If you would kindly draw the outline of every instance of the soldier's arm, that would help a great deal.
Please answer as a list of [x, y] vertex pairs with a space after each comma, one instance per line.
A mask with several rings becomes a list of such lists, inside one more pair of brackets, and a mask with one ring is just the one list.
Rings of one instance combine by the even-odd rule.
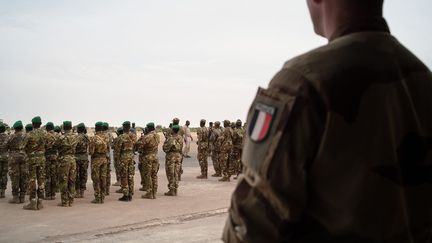
[[[233, 194], [229, 215], [224, 231], [223, 238], [225, 242], [280, 242], [285, 241], [290, 242], [292, 237], [305, 232], [318, 225], [304, 212], [307, 204], [307, 188], [308, 168], [314, 160], [322, 137], [326, 121], [326, 108], [323, 101], [313, 86], [302, 77], [288, 70], [282, 70], [273, 80], [268, 90], [260, 90], [251, 108], [247, 122], [252, 131], [246, 135], [243, 153], [243, 159], [245, 176], [240, 180]], [[270, 127], [267, 132], [264, 125], [255, 123], [255, 115], [264, 115], [265, 109], [269, 113]]]

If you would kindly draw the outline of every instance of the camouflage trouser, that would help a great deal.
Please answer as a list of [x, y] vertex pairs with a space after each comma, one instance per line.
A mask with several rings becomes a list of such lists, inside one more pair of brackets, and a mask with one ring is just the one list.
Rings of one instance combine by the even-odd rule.
[[233, 169], [232, 172], [237, 175], [241, 173], [242, 169], [241, 156], [241, 150], [233, 148], [230, 158], [230, 160], [233, 165], [232, 164]]
[[11, 179], [12, 189], [12, 195], [15, 196], [24, 197], [26, 192], [28, 188], [28, 166], [26, 161], [26, 157], [24, 154], [18, 153], [13, 153], [10, 158], [9, 165], [9, 175]]
[[35, 199], [36, 197], [36, 193], [38, 198], [43, 199], [45, 190], [44, 188], [45, 184], [45, 164], [46, 160], [44, 155], [32, 155], [34, 156], [29, 156], [28, 160], [29, 180], [29, 188], [28, 186], [29, 194], [29, 199]]
[[124, 156], [120, 158], [121, 181], [121, 185], [122, 191], [125, 196], [133, 195], [134, 193], [134, 173], [135, 168], [134, 165], [133, 156]]
[[8, 164], [8, 158], [6, 157], [0, 159], [0, 189], [5, 190], [6, 190], [7, 182]]
[[230, 152], [221, 151], [218, 156], [218, 160], [221, 170], [223, 176], [226, 177], [230, 177], [233, 173], [233, 164], [230, 160]]
[[109, 194], [111, 183], [111, 158], [109, 154], [107, 157], [107, 167], [106, 176], [106, 180], [105, 195]]
[[182, 157], [183, 156], [179, 153], [171, 153], [166, 155], [166, 161], [165, 165], [166, 173], [168, 181], [168, 187], [171, 191], [178, 188], [178, 184], [180, 172], [180, 165]]
[[151, 154], [143, 157], [143, 164], [146, 169], [145, 170], [146, 174], [145, 175], [145, 179], [147, 187], [147, 192], [152, 192], [156, 193], [157, 192], [158, 184], [158, 179], [157, 174], [159, 170], [159, 166], [158, 155], [156, 154]]
[[58, 186], [58, 177], [59, 179], [58, 170], [58, 159], [56, 154], [52, 154], [50, 155], [46, 155], [45, 176], [46, 176], [45, 187], [45, 195], [48, 197], [55, 196]]
[[140, 173], [141, 179], [141, 184], [145, 191], [146, 190], [149, 188], [148, 179], [147, 180], [146, 176], [148, 173], [148, 168], [146, 164], [146, 162], [143, 156], [139, 156], [139, 160], [138, 167]]
[[208, 171], [208, 149], [207, 147], [203, 147], [199, 145], [198, 148], [198, 152], [197, 159], [198, 159], [202, 175], [207, 175]]
[[88, 165], [89, 167], [88, 155], [86, 154], [84, 155], [76, 156], [76, 176], [75, 189], [78, 190], [82, 191], [86, 190], [86, 185], [88, 178]]
[[114, 157], [114, 165], [116, 177], [116, 182], [120, 182], [120, 172], [119, 159]]
[[107, 160], [105, 156], [101, 156], [103, 157], [96, 157], [92, 158], [91, 167], [91, 177], [93, 182], [94, 194], [95, 198], [104, 198], [106, 188]]
[[75, 194], [76, 167], [75, 157], [72, 155], [66, 155], [66, 156], [59, 158], [59, 166], [60, 180], [59, 184], [61, 195], [61, 200], [62, 204], [67, 204], [73, 202], [73, 201]]
[[215, 150], [214, 149], [211, 153], [211, 157], [214, 169], [216, 174], [221, 174], [221, 170], [219, 160], [219, 153], [221, 153]]

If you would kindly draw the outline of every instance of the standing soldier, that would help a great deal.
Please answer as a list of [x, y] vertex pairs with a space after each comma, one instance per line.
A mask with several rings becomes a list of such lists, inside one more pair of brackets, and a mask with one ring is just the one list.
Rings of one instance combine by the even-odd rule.
[[24, 203], [25, 197], [28, 187], [28, 171], [27, 158], [24, 149], [24, 144], [25, 136], [22, 131], [23, 129], [23, 125], [21, 121], [14, 122], [13, 129], [16, 131], [10, 137], [7, 144], [7, 149], [10, 157], [9, 166], [9, 175], [11, 179], [12, 187], [12, 192], [13, 198], [8, 203]]
[[60, 136], [60, 137], [56, 145], [58, 147], [59, 157], [59, 166], [60, 181], [59, 183], [61, 195], [61, 202], [58, 206], [67, 207], [72, 206], [74, 200], [75, 192], [76, 168], [76, 161], [75, 159], [76, 147], [78, 143], [77, 135], [72, 133], [72, 121], [64, 121], [63, 126], [64, 134]]
[[163, 150], [166, 154], [166, 163], [165, 165], [169, 191], [164, 194], [167, 196], [177, 196], [178, 183], [179, 179], [180, 171], [180, 164], [182, 159], [183, 137], [178, 134], [180, 129], [180, 125], [173, 125], [172, 130], [172, 135], [164, 142], [163, 146]]
[[85, 135], [86, 128], [84, 123], [80, 123], [77, 127], [77, 133], [78, 131], [77, 139], [77, 143], [75, 155], [76, 161], [76, 183], [75, 187], [76, 191], [76, 198], [84, 198], [84, 191], [86, 190], [86, 186], [88, 175], [88, 168], [89, 162], [88, 157], [89, 139], [86, 133]]
[[230, 179], [232, 172], [232, 167], [233, 167], [231, 162], [229, 159], [233, 146], [232, 139], [232, 132], [231, 125], [230, 121], [226, 120], [224, 122], [224, 126], [223, 135], [218, 138], [220, 146], [219, 162], [222, 174], [223, 174], [223, 178], [219, 179], [219, 181], [230, 181]]
[[189, 126], [190, 126], [190, 121], [187, 120], [184, 127], [183, 126], [184, 136], [184, 143], [185, 143], [183, 155], [186, 158], [190, 158], [189, 154], [190, 148], [190, 144], [193, 140]]
[[93, 183], [94, 191], [94, 195], [95, 199], [91, 202], [96, 204], [100, 204], [104, 203], [104, 199], [106, 190], [105, 188], [107, 183], [106, 184], [107, 166], [107, 159], [106, 154], [108, 151], [108, 147], [105, 139], [103, 133], [103, 123], [98, 121], [95, 125], [95, 130], [96, 134], [90, 139], [89, 150], [91, 157], [91, 176]]
[[105, 195], [109, 195], [110, 188], [111, 182], [111, 147], [113, 140], [113, 138], [109, 130], [109, 125], [107, 122], [103, 122], [103, 132], [105, 140], [106, 141], [108, 145], [107, 160], [107, 168], [106, 185], [105, 189], [106, 189]]
[[30, 203], [22, 207], [27, 210], [39, 210], [43, 208], [42, 199], [44, 198], [45, 174], [45, 151], [46, 131], [39, 128], [42, 123], [41, 117], [37, 116], [32, 119], [32, 124], [33, 130], [27, 134], [26, 134], [25, 138], [24, 147], [28, 158], [29, 178], [29, 195]]
[[[180, 121], [179, 118], [174, 118], [173, 121], [173, 126], [176, 125], [180, 126], [179, 127], [178, 135], [180, 135], [184, 139], [185, 131], [182, 126], [179, 125]], [[179, 167], [179, 171], [180, 171], [178, 175], [178, 180], [181, 181], [181, 176], [183, 173], [183, 171], [182, 166], [184, 157], [183, 153], [182, 154], [182, 155]], [[183, 147], [182, 150], [181, 152], [184, 152], [183, 151]]]
[[222, 130], [220, 126], [220, 123], [221, 122], [217, 121], [213, 124], [215, 125], [210, 136], [210, 142], [213, 146], [212, 154], [211, 158], [212, 158], [213, 165], [215, 172], [216, 173], [211, 176], [214, 177], [220, 177], [222, 176], [220, 164], [219, 160], [220, 150], [221, 148]]
[[0, 198], [4, 198], [5, 196], [5, 192], [7, 185], [8, 160], [7, 145], [7, 144], [9, 137], [5, 132], [6, 128], [5, 124], [4, 124], [0, 122]]
[[233, 168], [233, 172], [237, 175], [233, 178], [236, 179], [241, 172], [242, 170], [242, 164], [241, 160], [243, 143], [244, 133], [245, 133], [243, 128], [242, 127], [242, 121], [238, 119], [235, 124], [235, 127], [233, 131], [233, 139], [232, 137], [233, 145], [232, 156]]
[[207, 158], [208, 160], [209, 146], [209, 131], [205, 126], [206, 122], [203, 118], [200, 122], [200, 127], [197, 131], [197, 136], [198, 142], [197, 140], [198, 150], [198, 159], [201, 171], [201, 175], [200, 175], [195, 178], [200, 179], [207, 179], [208, 175], [208, 163]]
[[[113, 156], [115, 172], [116, 176], [116, 183], [113, 185], [116, 186], [120, 186], [120, 173], [119, 160], [120, 159], [115, 156], [116, 153], [115, 150], [116, 145], [115, 147], [116, 142], [117, 144], [118, 138], [122, 133], [123, 135], [123, 128], [122, 127], [118, 128], [116, 132], [117, 136], [117, 137], [113, 139], [113, 144], [112, 146], [114, 151], [113, 152], [114, 158]], [[121, 190], [120, 188], [120, 192], [121, 194]]]
[[134, 191], [134, 152], [133, 152], [135, 141], [136, 143], [135, 137], [130, 131], [130, 127], [131, 125], [129, 121], [125, 121], [123, 124], [123, 134], [119, 136], [119, 140], [116, 144], [115, 150], [117, 154], [115, 155], [120, 159], [121, 177], [121, 188], [123, 193], [123, 197], [119, 198], [120, 201], [131, 201]]
[[158, 152], [158, 148], [160, 141], [159, 135], [155, 132], [155, 126], [153, 122], [151, 122], [146, 125], [146, 134], [142, 137], [141, 142], [137, 148], [144, 163], [143, 164], [146, 169], [145, 179], [147, 187], [146, 190], [146, 194], [141, 197], [143, 198], [152, 199], [156, 199], [156, 196], [158, 184], [158, 179], [157, 174], [159, 169]]
[[148, 166], [147, 168], [146, 163], [144, 158], [144, 154], [140, 151], [142, 148], [144, 140], [144, 138], [147, 132], [145, 131], [147, 130], [146, 128], [143, 134], [142, 134], [140, 138], [135, 145], [135, 149], [134, 150], [139, 152], [139, 156], [138, 167], [140, 173], [141, 181], [140, 183], [142, 187], [138, 190], [143, 191], [147, 191], [148, 187], [148, 181], [146, 178]]
[[54, 200], [56, 192], [58, 185], [58, 154], [56, 146], [57, 141], [60, 136], [54, 132], [54, 125], [51, 121], [46, 124], [47, 135], [46, 137], [45, 150], [46, 164], [45, 168], [46, 173], [45, 190], [45, 200]]
[[33, 128], [32, 124], [27, 124], [25, 127], [25, 129], [26, 133], [30, 133], [33, 129]]

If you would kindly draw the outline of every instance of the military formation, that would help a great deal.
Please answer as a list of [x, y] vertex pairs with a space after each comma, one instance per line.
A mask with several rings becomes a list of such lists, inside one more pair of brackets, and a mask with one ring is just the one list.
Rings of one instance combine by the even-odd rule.
[[[64, 121], [61, 126], [56, 126], [50, 121], [43, 126], [41, 117], [37, 116], [32, 119], [32, 123], [24, 126], [22, 121], [16, 121], [11, 128], [15, 131], [11, 134], [6, 133], [8, 126], [0, 122], [0, 198], [4, 198], [9, 174], [12, 187], [12, 198], [8, 203], [19, 204], [25, 203], [25, 198], [28, 194], [28, 203], [22, 207], [27, 210], [39, 210], [43, 208], [43, 200], [56, 200], [56, 194], [60, 193], [60, 202], [57, 206], [66, 207], [72, 207], [75, 198], [84, 198], [88, 177], [88, 170], [90, 166], [94, 192], [94, 198], [91, 202], [95, 204], [104, 204], [105, 197], [109, 195], [111, 183], [111, 158], [114, 163], [116, 182], [113, 186], [121, 186], [116, 192], [122, 194], [118, 201], [131, 202], [134, 195], [135, 155], [138, 155], [138, 167], [141, 178], [141, 186], [139, 190], [145, 192], [141, 197], [145, 199], [156, 199], [158, 188], [159, 157], [158, 152], [161, 141], [160, 137], [153, 122], [148, 123], [138, 139], [134, 123], [126, 121], [117, 129], [115, 138], [110, 131], [108, 122], [96, 122], [94, 136], [87, 135], [87, 128], [83, 122], [73, 127], [72, 121]], [[206, 120], [202, 119], [197, 132], [198, 159], [201, 173], [196, 179], [208, 179], [208, 156], [212, 159], [215, 172], [212, 177], [221, 177], [218, 181], [230, 181], [231, 176], [237, 177], [242, 171], [241, 157], [244, 134], [244, 128], [240, 119], [233, 123], [227, 120], [223, 121], [223, 128], [218, 121], [206, 128]], [[177, 196], [183, 170], [183, 160], [189, 158], [190, 143], [193, 139], [189, 128], [190, 122], [186, 121], [184, 126], [179, 125], [180, 119], [174, 118], [168, 128], [163, 130], [165, 140], [161, 147], [165, 154], [165, 167], [168, 184], [168, 191], [163, 194], [167, 196]]]

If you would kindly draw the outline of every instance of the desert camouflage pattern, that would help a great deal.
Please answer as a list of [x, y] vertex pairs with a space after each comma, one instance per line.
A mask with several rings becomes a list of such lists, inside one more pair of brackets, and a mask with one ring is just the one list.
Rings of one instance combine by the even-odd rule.
[[88, 151], [89, 147], [89, 137], [85, 134], [80, 132], [77, 136], [77, 143], [75, 155], [76, 163], [76, 182], [75, 187], [76, 191], [85, 191], [86, 189], [86, 185], [88, 177], [88, 172], [87, 174], [89, 163], [88, 157], [89, 155]]
[[115, 149], [116, 155], [119, 159], [120, 163], [121, 185], [122, 191], [124, 196], [132, 196], [134, 191], [134, 168], [135, 170], [134, 163], [134, 155], [133, 151], [135, 142], [136, 142], [136, 138], [133, 133], [128, 132], [124, 132], [124, 134], [120, 135], [116, 144], [116, 148]]
[[76, 148], [78, 141], [77, 135], [72, 133], [71, 131], [65, 131], [64, 135], [61, 135], [56, 145], [58, 149], [59, 157], [59, 172], [60, 178], [59, 185], [61, 196], [61, 204], [65, 206], [72, 206], [74, 200], [75, 192], [76, 168], [76, 162], [75, 158]]
[[[223, 238], [225, 242], [381, 242], [395, 243], [410, 242], [426, 243], [432, 240], [432, 196], [431, 171], [432, 165], [430, 140], [432, 136], [432, 75], [425, 65], [396, 40], [389, 32], [384, 19], [366, 20], [360, 28], [349, 26], [327, 45], [288, 61], [266, 89], [260, 88], [250, 110], [243, 154], [244, 174], [233, 194]], [[268, 131], [255, 127], [254, 115], [265, 112], [270, 123]], [[264, 136], [252, 138], [256, 131], [261, 131]], [[370, 32], [355, 32], [366, 29]]]
[[5, 190], [7, 185], [8, 162], [7, 144], [9, 137], [6, 133], [1, 133], [0, 136], [0, 190]]
[[173, 190], [178, 190], [178, 184], [180, 173], [180, 166], [182, 158], [183, 138], [180, 134], [174, 134], [164, 141], [163, 150], [166, 154], [166, 159], [165, 163], [166, 173], [168, 181], [168, 189]]
[[37, 198], [43, 199], [45, 195], [45, 165], [46, 161], [45, 156], [45, 142], [47, 134], [45, 130], [38, 128], [26, 134], [24, 144], [24, 149], [26, 153], [28, 158], [29, 180], [29, 192], [30, 200], [35, 199], [37, 194]]
[[222, 141], [217, 139], [221, 136], [222, 136], [222, 128], [220, 127], [218, 128], [214, 127], [211, 132], [210, 139], [210, 143], [212, 146], [211, 157], [213, 165], [215, 172], [216, 175], [222, 175], [222, 174], [219, 161], [221, 145], [220, 142]]
[[158, 148], [160, 141], [160, 136], [154, 131], [152, 131], [142, 137], [137, 143], [137, 149], [140, 154], [140, 160], [142, 159], [143, 163], [143, 167], [145, 167], [144, 172], [145, 170], [144, 178], [146, 187], [145, 188], [148, 193], [156, 194], [158, 186], [157, 175], [159, 168], [158, 152]]
[[45, 192], [46, 198], [50, 197], [54, 197], [58, 186], [58, 179], [59, 175], [58, 170], [59, 166], [58, 161], [58, 154], [56, 146], [57, 141], [60, 136], [53, 131], [49, 131], [46, 133], [45, 152], [46, 163], [45, 166], [45, 173], [46, 177], [45, 184]]
[[24, 198], [28, 188], [28, 169], [27, 158], [26, 154], [24, 150], [24, 145], [25, 135], [21, 132], [16, 132], [11, 135], [7, 143], [7, 150], [9, 154], [9, 175], [11, 180], [12, 190], [12, 195], [21, 198], [24, 202]]
[[203, 175], [207, 176], [208, 172], [208, 161], [207, 161], [209, 154], [210, 150], [209, 143], [209, 131], [207, 127], [201, 127], [197, 129], [197, 138], [198, 152], [197, 157], [200, 167], [201, 171], [201, 175]]
[[105, 195], [109, 195], [109, 192], [111, 184], [111, 146], [113, 143], [113, 137], [111, 133], [109, 130], [101, 132], [101, 133], [106, 143], [108, 148], [108, 152], [106, 153], [107, 161], [107, 168], [106, 181], [106, 185], [105, 189], [106, 189]]
[[233, 173], [233, 166], [229, 159], [232, 151], [233, 146], [232, 139], [232, 135], [233, 133], [231, 127], [225, 127], [222, 132], [220, 136], [219, 135], [216, 141], [216, 145], [219, 149], [218, 161], [221, 171], [222, 175], [227, 178], [229, 178]]
[[89, 147], [89, 153], [91, 157], [91, 177], [93, 182], [94, 194], [95, 198], [99, 200], [104, 199], [106, 190], [107, 160], [106, 155], [108, 151], [108, 147], [104, 138], [103, 133], [98, 131], [94, 136], [90, 138]]
[[243, 142], [245, 134], [245, 130], [241, 127], [235, 127], [233, 130], [233, 134], [232, 141], [233, 145], [232, 150], [230, 157], [230, 163], [232, 163], [233, 171], [234, 174], [240, 174], [242, 169], [241, 155], [242, 155]]

